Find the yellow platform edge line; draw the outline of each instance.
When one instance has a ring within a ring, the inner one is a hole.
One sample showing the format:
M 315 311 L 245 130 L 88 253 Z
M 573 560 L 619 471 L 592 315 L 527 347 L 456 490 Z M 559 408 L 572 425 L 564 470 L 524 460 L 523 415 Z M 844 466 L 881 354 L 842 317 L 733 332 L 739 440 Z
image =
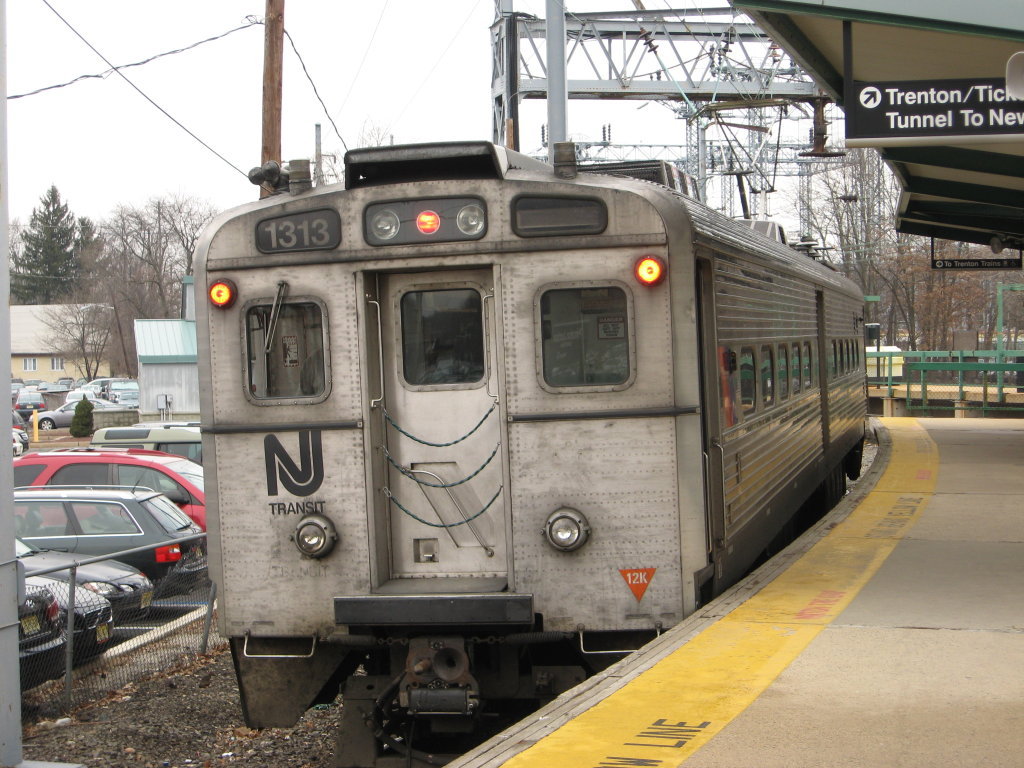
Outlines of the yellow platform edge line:
M 678 767 L 747 708 L 853 600 L 921 514 L 934 490 L 939 462 L 938 447 L 914 418 L 880 418 L 892 441 L 890 461 L 878 483 L 846 518 L 757 594 L 615 692 L 504 763 L 508 768 L 618 768 L 626 766 Z

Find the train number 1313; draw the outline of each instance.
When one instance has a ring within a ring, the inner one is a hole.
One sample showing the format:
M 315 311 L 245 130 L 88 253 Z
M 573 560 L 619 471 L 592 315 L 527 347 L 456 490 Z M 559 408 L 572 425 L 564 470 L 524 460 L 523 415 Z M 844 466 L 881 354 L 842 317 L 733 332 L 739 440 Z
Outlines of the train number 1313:
M 295 213 L 262 220 L 256 225 L 255 238 L 258 250 L 264 253 L 321 250 L 331 250 L 341 243 L 341 226 L 339 213 L 330 209 L 317 210 Z

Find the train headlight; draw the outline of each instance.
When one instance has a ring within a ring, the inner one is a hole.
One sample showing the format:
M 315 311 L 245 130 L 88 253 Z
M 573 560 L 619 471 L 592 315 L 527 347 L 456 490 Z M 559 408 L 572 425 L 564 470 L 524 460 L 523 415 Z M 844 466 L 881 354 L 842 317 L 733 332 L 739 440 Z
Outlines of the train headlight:
M 580 548 L 588 541 L 591 530 L 585 516 L 577 510 L 563 506 L 549 515 L 543 530 L 546 539 L 551 546 L 560 551 L 573 551 Z
M 399 233 L 400 227 L 400 220 L 398 215 L 391 209 L 382 209 L 374 213 L 370 221 L 370 230 L 373 236 L 382 241 L 387 241 L 392 239 Z
M 486 224 L 486 219 L 482 206 L 475 204 L 470 204 L 463 207 L 457 215 L 456 222 L 459 230 L 465 235 L 469 237 L 475 237 L 481 234 Z
M 321 558 L 327 555 L 334 547 L 338 539 L 337 532 L 330 520 L 323 516 L 314 514 L 302 518 L 297 525 L 291 537 L 302 554 L 312 558 Z

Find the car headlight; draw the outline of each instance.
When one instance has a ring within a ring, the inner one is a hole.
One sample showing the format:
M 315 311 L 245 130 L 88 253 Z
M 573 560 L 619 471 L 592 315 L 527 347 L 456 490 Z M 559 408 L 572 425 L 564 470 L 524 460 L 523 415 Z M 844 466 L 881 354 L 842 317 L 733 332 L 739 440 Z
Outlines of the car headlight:
M 543 531 L 546 539 L 551 546 L 558 550 L 567 552 L 577 550 L 588 541 L 591 530 L 586 518 L 580 511 L 567 507 L 563 507 L 556 510 L 548 516 Z
M 99 582 L 94 581 L 90 582 L 85 582 L 79 585 L 93 592 L 105 596 L 117 592 L 118 588 L 113 584 L 106 582 Z
M 302 554 L 312 558 L 321 558 L 327 555 L 334 547 L 338 539 L 337 531 L 329 519 L 321 515 L 310 515 L 301 519 L 297 525 L 291 537 Z

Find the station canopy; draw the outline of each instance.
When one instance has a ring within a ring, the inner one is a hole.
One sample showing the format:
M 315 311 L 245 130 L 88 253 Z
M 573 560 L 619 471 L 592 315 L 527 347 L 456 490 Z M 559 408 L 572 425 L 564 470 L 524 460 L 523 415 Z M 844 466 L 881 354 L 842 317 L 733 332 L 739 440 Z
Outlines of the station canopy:
M 1024 101 L 1011 98 L 1006 91 L 1008 63 L 1013 55 L 1024 50 L 1024 0 L 732 0 L 735 7 L 749 15 L 812 75 L 824 92 L 845 110 L 848 146 L 876 147 L 898 177 L 903 189 L 896 222 L 898 232 L 990 245 L 995 252 L 1024 245 Z M 1014 61 L 1024 85 L 1024 53 Z

